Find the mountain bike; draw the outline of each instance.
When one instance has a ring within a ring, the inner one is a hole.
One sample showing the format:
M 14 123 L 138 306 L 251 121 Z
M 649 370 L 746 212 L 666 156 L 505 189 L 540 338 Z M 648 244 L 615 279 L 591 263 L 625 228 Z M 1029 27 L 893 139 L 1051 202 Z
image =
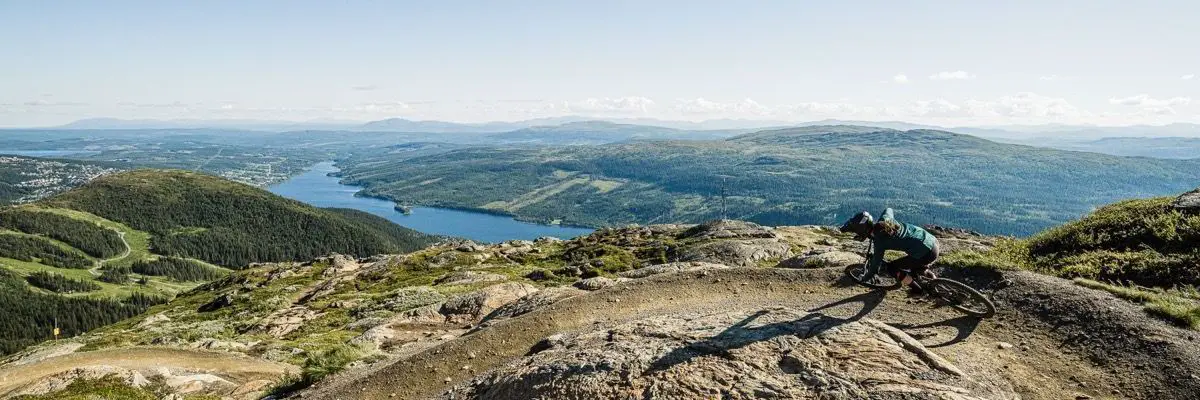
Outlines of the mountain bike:
M 997 312 L 994 303 L 978 291 L 971 287 L 955 280 L 944 278 L 931 278 L 923 276 L 911 275 L 911 269 L 899 269 L 895 275 L 887 273 L 886 265 L 882 267 L 885 271 L 881 271 L 869 280 L 862 280 L 866 270 L 866 263 L 850 266 L 846 271 L 847 275 L 856 283 L 874 289 L 892 290 L 900 288 L 905 278 L 911 276 L 916 283 L 929 294 L 948 303 L 952 307 L 959 311 L 972 316 L 983 318 L 991 317 Z M 869 261 L 874 250 L 873 245 L 869 245 L 865 256 Z

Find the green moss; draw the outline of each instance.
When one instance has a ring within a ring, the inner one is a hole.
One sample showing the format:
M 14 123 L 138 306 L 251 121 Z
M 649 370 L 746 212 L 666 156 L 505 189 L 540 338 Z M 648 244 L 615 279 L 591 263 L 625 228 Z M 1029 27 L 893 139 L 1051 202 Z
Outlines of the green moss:
M 118 377 L 110 375 L 102 378 L 94 379 L 82 379 L 74 381 L 62 390 L 41 395 L 34 395 L 18 396 L 13 399 L 28 400 L 92 400 L 96 399 L 115 400 L 157 400 L 160 396 L 154 391 L 155 387 L 137 388 L 126 384 Z M 186 399 L 201 399 L 197 397 L 186 397 Z
M 1083 278 L 1077 278 L 1073 281 L 1081 286 L 1093 289 L 1106 291 L 1124 299 L 1143 304 L 1144 310 L 1150 314 L 1173 323 L 1179 326 L 1196 330 L 1200 330 L 1200 303 L 1197 299 L 1195 289 L 1187 290 L 1171 290 L 1155 289 L 1133 286 L 1123 286 L 1105 283 Z
M 1086 217 L 1043 232 L 1029 239 L 1026 243 L 1028 261 L 1037 268 L 1069 277 L 1078 277 L 1134 283 L 1145 286 L 1168 287 L 1179 284 L 1200 285 L 1200 249 L 1196 245 L 1200 240 L 1200 215 L 1182 213 L 1170 207 L 1171 197 L 1129 200 L 1102 207 Z

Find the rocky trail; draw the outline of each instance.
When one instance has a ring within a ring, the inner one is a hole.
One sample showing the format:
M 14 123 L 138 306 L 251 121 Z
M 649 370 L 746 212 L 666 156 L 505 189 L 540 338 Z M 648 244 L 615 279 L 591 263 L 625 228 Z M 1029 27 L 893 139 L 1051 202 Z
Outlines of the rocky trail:
M 205 391 L 220 391 L 232 398 L 256 393 L 273 384 L 279 376 L 299 371 L 295 366 L 228 353 L 164 348 L 134 348 L 114 350 L 103 350 L 61 355 L 46 353 L 47 358 L 13 362 L 0 370 L 0 398 L 23 394 L 42 394 L 61 389 L 73 380 L 83 377 L 95 378 L 115 374 L 134 386 L 146 384 L 148 378 L 161 377 L 166 384 L 182 393 Z
M 858 398 L 864 395 L 880 398 L 1020 398 L 1033 399 L 1094 398 L 1187 398 L 1186 393 L 1200 393 L 1200 357 L 1191 334 L 1147 319 L 1140 309 L 1063 281 L 1022 272 L 1007 274 L 1012 286 L 994 294 L 1002 309 L 997 318 L 981 321 L 897 292 L 870 291 L 845 283 L 838 268 L 799 270 L 737 268 L 668 274 L 630 282 L 565 300 L 383 366 L 343 376 L 302 395 L 304 399 L 441 398 L 658 398 Z M 825 346 L 819 353 L 843 352 L 833 360 L 793 359 L 772 340 L 813 340 L 813 331 L 860 331 L 848 338 L 875 337 L 874 342 L 840 348 Z M 816 385 L 806 384 L 789 364 L 813 364 L 882 363 L 874 368 L 847 368 L 840 374 L 817 368 L 809 368 L 831 377 Z M 838 381 L 866 383 L 876 391 L 865 393 L 836 387 Z M 699 335 L 684 321 L 712 320 Z M 733 323 L 740 320 L 768 322 L 769 329 Z M 767 347 L 738 357 L 735 352 L 761 345 Z M 608 336 L 607 343 L 589 343 L 597 333 Z M 747 359 L 771 361 L 756 367 L 743 365 Z M 580 353 L 573 356 L 552 353 L 558 348 Z M 658 347 L 645 345 L 653 339 L 668 339 Z M 905 365 L 882 368 L 897 361 Z

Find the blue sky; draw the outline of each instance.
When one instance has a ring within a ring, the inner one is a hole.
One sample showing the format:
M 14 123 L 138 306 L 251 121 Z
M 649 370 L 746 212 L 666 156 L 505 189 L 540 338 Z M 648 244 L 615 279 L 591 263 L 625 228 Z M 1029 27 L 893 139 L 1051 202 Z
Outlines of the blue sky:
M 509 120 L 571 114 L 605 117 L 646 117 L 695 120 L 721 118 L 808 120 L 827 118 L 910 121 L 952 125 L 1063 123 L 1106 124 L 1200 122 L 1200 55 L 1198 51 L 1200 2 L 1178 1 L 758 1 L 86 1 L 0 1 L 0 126 L 52 125 L 89 117 L 152 118 L 341 119 L 368 120 L 394 117 L 464 121 Z

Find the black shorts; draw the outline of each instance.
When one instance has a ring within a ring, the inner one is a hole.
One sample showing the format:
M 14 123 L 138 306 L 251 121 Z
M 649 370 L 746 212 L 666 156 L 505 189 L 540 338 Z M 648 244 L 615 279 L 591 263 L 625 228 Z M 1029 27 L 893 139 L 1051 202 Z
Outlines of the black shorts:
M 912 275 L 920 275 L 924 273 L 926 269 L 936 261 L 940 255 L 939 246 L 935 245 L 927 254 L 919 258 L 917 258 L 907 255 L 901 258 L 887 264 L 887 271 L 894 276 L 901 270 L 907 270 L 911 271 Z

